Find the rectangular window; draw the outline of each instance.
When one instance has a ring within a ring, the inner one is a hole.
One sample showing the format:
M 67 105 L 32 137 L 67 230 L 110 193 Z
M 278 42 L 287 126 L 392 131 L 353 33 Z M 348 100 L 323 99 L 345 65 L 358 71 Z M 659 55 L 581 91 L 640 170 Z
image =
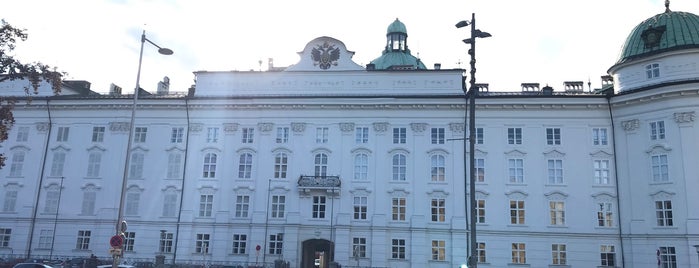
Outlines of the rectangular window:
M 673 220 L 672 209 L 672 202 L 669 200 L 664 200 L 662 201 L 655 201 L 655 207 L 657 223 L 657 226 L 661 226 L 665 227 L 670 226 L 674 226 Z
M 445 222 L 446 219 L 445 214 L 446 207 L 445 206 L 445 199 L 441 198 L 431 199 L 431 220 L 434 222 Z
M 171 152 L 168 156 L 168 164 L 167 175 L 166 175 L 168 179 L 180 179 L 181 177 L 182 158 L 183 154 L 176 152 Z
M 550 201 L 549 203 L 550 225 L 554 225 L 561 226 L 565 225 L 565 203 L 561 201 Z
M 237 197 L 236 195 L 235 210 L 235 217 L 238 218 L 247 218 L 249 214 L 248 211 L 249 211 L 250 201 L 250 196 L 246 195 L 238 195 Z
M 646 73 L 647 79 L 651 79 L 656 78 L 660 76 L 660 71 L 659 64 L 657 63 L 652 63 L 654 64 L 650 64 L 646 65 Z
M 76 250 L 88 250 L 89 248 L 91 233 L 91 231 L 87 230 L 79 230 L 78 233 L 76 245 Z
M 607 128 L 593 128 L 592 131 L 593 145 L 608 145 L 608 141 Z
M 393 155 L 392 160 L 392 180 L 397 181 L 405 181 L 406 179 L 407 165 L 407 159 L 405 155 L 401 153 L 397 153 Z
M 3 206 L 3 212 L 15 212 L 17 199 L 17 191 L 15 190 L 6 190 L 5 193 L 4 201 Z
M 486 244 L 482 242 L 478 242 L 477 245 L 477 262 L 480 263 L 485 263 L 487 262 L 486 253 Z
M 254 128 L 242 128 L 242 143 L 253 143 L 254 139 Z
M 677 268 L 677 257 L 675 249 L 675 247 L 659 247 L 660 256 L 660 267 L 665 268 Z
M 135 232 L 125 232 L 123 233 L 124 241 L 123 247 L 124 251 L 133 252 L 134 248 L 135 240 Z
M 391 254 L 392 252 L 391 258 L 394 259 L 405 259 L 406 257 L 406 244 L 405 239 L 392 239 Z
M 182 143 L 183 141 L 184 128 L 182 127 L 173 127 L 171 133 L 171 143 Z
M 594 176 L 595 184 L 606 185 L 610 184 L 610 179 L 609 160 L 594 160 L 593 162 Z
M 283 236 L 282 232 L 277 234 L 273 234 L 269 236 L 269 254 L 277 255 L 281 255 L 283 251 Z
M 523 166 L 523 159 L 508 159 L 508 166 L 509 182 L 512 183 L 523 183 L 523 173 L 524 175 Z
M 359 144 L 364 144 L 368 143 L 369 132 L 369 128 L 367 127 L 357 127 L 355 131 L 355 142 Z
M 160 238 L 159 248 L 159 252 L 166 253 L 172 253 L 173 251 L 173 239 L 174 235 L 173 233 L 169 233 L 165 232 L 167 233 L 161 233 Z
M 104 139 L 105 127 L 93 127 L 92 136 L 92 142 L 103 142 Z
M 212 216 L 213 204 L 213 200 L 214 196 L 212 195 L 200 195 L 199 213 L 199 217 L 210 217 Z
M 316 128 L 316 143 L 321 143 L 323 144 L 328 143 L 329 128 L 325 127 L 320 127 Z
M 353 205 L 354 211 L 353 215 L 353 219 L 358 220 L 366 220 L 367 218 L 367 214 L 368 198 L 364 196 L 360 197 L 354 197 L 354 201 Z
M 652 155 L 651 159 L 653 182 L 665 182 L 669 181 L 668 159 L 666 154 L 660 154 L 658 155 Z
M 28 127 L 19 127 L 18 130 L 17 135 L 16 142 L 27 142 L 30 128 Z
M 50 249 L 53 242 L 53 230 L 47 229 L 42 229 L 44 230 L 40 230 L 39 240 L 38 249 Z
M 288 162 L 288 157 L 286 153 L 282 152 L 275 154 L 274 174 L 274 178 L 281 179 L 286 178 L 287 176 Z
M 87 177 L 95 178 L 99 177 L 100 173 L 101 161 L 102 153 L 100 152 L 90 152 L 88 158 L 87 173 Z
M 432 240 L 432 260 L 437 261 L 445 261 L 446 259 L 446 250 L 445 241 L 443 240 Z
M 312 214 L 312 218 L 323 219 L 325 218 L 326 204 L 326 197 L 324 196 L 313 196 Z
M 56 142 L 66 142 L 68 141 L 69 131 L 69 127 L 58 127 L 57 136 Z
M 436 154 L 438 155 L 432 155 L 431 158 L 431 180 L 434 181 L 445 181 L 445 177 L 446 169 L 445 165 L 446 160 L 445 156 Z
M 392 220 L 395 221 L 405 221 L 406 217 L 406 198 L 400 197 L 398 198 L 392 198 Z
M 168 192 L 164 195 L 163 210 L 163 217 L 176 217 L 178 198 L 178 194 L 174 192 Z
M 485 159 L 481 158 L 476 158 L 475 160 L 474 158 L 474 163 L 476 178 L 476 182 L 485 182 Z
M 522 128 L 508 128 L 508 144 L 515 145 L 523 144 L 522 143 Z
M 83 197 L 82 204 L 81 215 L 94 215 L 97 193 L 93 191 L 85 191 L 87 192 L 83 192 Z
M 4 248 L 8 248 L 10 247 L 11 229 L 7 228 L 0 228 L 0 247 Z
M 61 151 L 59 151 L 53 153 L 52 165 L 51 166 L 50 176 L 55 177 L 59 177 L 63 176 L 63 171 L 66 158 L 66 153 Z
M 615 261 L 615 247 L 612 245 L 601 245 L 600 248 L 600 256 L 601 266 L 605 266 L 614 267 L 616 262 Z
M 12 159 L 11 161 L 9 177 L 22 177 L 23 169 L 23 167 L 25 160 L 26 153 L 23 151 L 17 151 L 12 154 Z
M 145 157 L 143 153 L 135 152 L 131 154 L 131 156 L 129 174 L 129 178 L 138 179 L 143 178 L 143 174 L 144 160 Z
M 127 194 L 126 192 L 125 211 L 125 215 L 138 215 L 139 213 L 139 208 L 141 192 L 129 192 Z
M 512 263 L 519 264 L 526 264 L 526 245 L 523 243 L 512 243 Z
M 272 198 L 271 207 L 272 205 L 271 212 L 271 218 L 284 218 L 285 212 L 285 196 L 281 195 L 273 195 Z
M 393 144 L 405 144 L 406 142 L 407 133 L 407 129 L 405 128 L 393 128 Z
M 233 237 L 233 243 L 232 254 L 246 254 L 247 239 L 247 235 L 243 234 L 234 234 Z
M 314 175 L 318 177 L 323 177 L 327 176 L 328 162 L 328 158 L 327 154 L 323 153 L 319 153 L 314 156 Z
M 219 138 L 219 128 L 217 127 L 208 127 L 207 130 L 207 135 L 206 142 L 209 143 L 217 143 Z
M 482 128 L 477 128 L 475 129 L 476 139 L 476 144 L 484 144 L 484 129 Z
M 561 143 L 561 129 L 559 128 L 546 128 L 546 137 L 547 145 L 560 145 Z
M 239 159 L 239 167 L 238 178 L 250 179 L 251 178 L 252 166 L 252 154 L 248 153 L 241 153 Z
M 656 121 L 648 123 L 650 124 L 650 139 L 653 140 L 660 140 L 665 139 L 665 132 L 664 121 Z
M 47 213 L 54 214 L 58 213 L 58 204 L 60 193 L 61 195 L 60 190 L 56 190 L 52 189 L 46 192 L 46 196 L 44 213 Z
M 367 243 L 365 237 L 353 237 L 352 240 L 352 257 L 355 258 L 365 258 L 366 256 Z
M 145 127 L 135 127 L 134 140 L 135 143 L 144 143 L 146 142 L 147 134 L 147 128 Z
M 202 176 L 204 178 L 215 178 L 216 173 L 217 161 L 217 154 L 213 153 L 206 153 L 204 156 Z
M 551 159 L 547 160 L 548 182 L 550 184 L 563 184 L 563 173 L 562 160 L 558 159 Z
M 431 128 L 431 144 L 444 144 L 445 142 L 445 129 L 443 128 Z
M 552 244 L 551 246 L 552 262 L 551 264 L 556 265 L 566 265 L 567 263 L 567 254 L 566 245 L 564 244 Z
M 601 227 L 612 227 L 613 225 L 613 207 L 611 202 L 600 202 L 598 203 L 597 204 L 597 214 L 598 226 Z
M 200 234 L 196 234 L 195 249 L 195 253 L 203 254 L 207 254 L 209 253 L 210 245 L 210 234 L 204 233 L 198 233 Z
M 279 127 L 277 128 L 276 139 L 276 143 L 280 143 L 278 144 L 284 143 L 288 143 L 289 137 L 290 128 L 288 127 Z
M 486 201 L 482 199 L 478 199 L 477 201 L 476 199 L 476 216 L 477 218 L 476 223 L 485 223 L 486 221 L 486 214 L 485 205 Z
M 510 224 L 521 225 L 521 224 L 525 224 L 525 204 L 523 200 L 510 200 L 510 217 L 511 219 Z

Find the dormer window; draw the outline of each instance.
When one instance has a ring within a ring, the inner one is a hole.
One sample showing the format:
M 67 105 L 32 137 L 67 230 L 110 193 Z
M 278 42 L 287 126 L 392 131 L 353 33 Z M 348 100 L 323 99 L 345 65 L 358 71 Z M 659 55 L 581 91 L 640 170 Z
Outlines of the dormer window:
M 647 79 L 651 79 L 658 78 L 660 75 L 660 71 L 659 64 L 657 63 L 652 63 L 654 64 L 650 64 L 646 65 L 645 70 L 646 68 L 646 73 Z

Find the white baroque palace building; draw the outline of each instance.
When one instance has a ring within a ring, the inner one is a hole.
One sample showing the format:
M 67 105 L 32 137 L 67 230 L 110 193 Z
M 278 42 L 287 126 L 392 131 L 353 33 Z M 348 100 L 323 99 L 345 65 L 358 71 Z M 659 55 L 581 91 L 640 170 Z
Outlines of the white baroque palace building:
M 156 93 L 139 96 L 131 152 L 127 151 L 133 95 L 122 95 L 116 87 L 107 95 L 93 93 L 87 82 L 66 81 L 61 96 L 36 95 L 30 104 L 20 100 L 14 111 L 16 122 L 0 151 L 8 158 L 0 173 L 0 255 L 45 258 L 95 255 L 106 259 L 116 224 L 124 176 L 125 258 L 144 259 L 164 254 L 166 263 L 233 265 L 268 264 L 281 259 L 292 267 L 330 266 L 331 261 L 347 266 L 396 267 L 454 267 L 465 262 L 469 251 L 465 162 L 465 104 L 462 69 L 428 69 L 408 50 L 406 28 L 398 19 L 388 27 L 386 51 L 368 66 L 357 65 L 342 41 L 329 37 L 317 37 L 305 46 L 296 65 L 262 72 L 195 72 L 196 83 L 185 95 L 167 92 L 167 78 Z M 475 152 L 478 262 L 480 267 L 657 267 L 698 267 L 699 217 L 699 130 L 695 120 L 699 107 L 699 16 L 667 10 L 639 24 L 629 35 L 617 63 L 609 69 L 600 89 L 586 90 L 583 82 L 566 82 L 562 89 L 540 88 L 538 83 L 523 83 L 521 92 L 488 91 L 487 84 L 480 84 L 476 103 Z M 4 94 L 22 95 L 24 83 L 19 81 L 1 85 Z

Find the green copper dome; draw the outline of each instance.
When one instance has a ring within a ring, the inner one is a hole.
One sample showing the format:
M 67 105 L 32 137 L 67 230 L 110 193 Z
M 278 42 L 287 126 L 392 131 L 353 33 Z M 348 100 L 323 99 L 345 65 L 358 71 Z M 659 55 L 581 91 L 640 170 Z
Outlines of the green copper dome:
M 407 34 L 407 31 L 405 25 L 396 18 L 396 20 L 388 26 L 387 30 L 387 34 L 396 33 L 403 33 Z
M 654 16 L 642 22 L 636 26 L 628 37 L 622 48 L 617 64 L 619 64 L 648 56 L 670 51 L 691 48 L 699 48 L 699 16 L 685 12 L 676 12 L 670 11 L 668 7 L 665 12 Z
M 388 26 L 386 37 L 387 39 L 386 46 L 381 56 L 370 62 L 376 70 L 384 70 L 388 69 L 397 70 L 404 70 L 427 69 L 420 59 L 412 55 L 407 43 L 407 31 L 405 25 L 397 19 Z

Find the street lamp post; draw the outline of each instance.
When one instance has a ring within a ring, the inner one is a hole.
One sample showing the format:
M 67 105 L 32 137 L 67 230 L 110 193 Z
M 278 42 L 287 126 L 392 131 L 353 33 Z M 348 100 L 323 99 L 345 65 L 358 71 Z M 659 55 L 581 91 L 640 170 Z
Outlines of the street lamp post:
M 157 48 L 159 53 L 165 55 L 172 55 L 173 51 L 170 49 L 161 47 L 145 37 L 145 30 L 144 30 L 141 37 L 141 43 L 139 57 L 136 85 L 133 96 L 132 108 L 130 122 L 130 127 L 127 144 L 124 168 L 123 173 L 120 197 L 116 227 L 116 235 L 121 235 L 126 229 L 126 223 L 124 220 L 124 208 L 127 183 L 131 153 L 130 155 L 134 136 L 135 126 L 135 119 L 138 97 L 140 89 L 140 79 L 144 45 L 146 41 Z M 119 263 L 119 257 L 115 254 L 113 257 L 113 262 L 112 267 L 117 268 Z
M 470 25 L 471 27 L 471 38 L 464 39 L 463 42 L 470 45 L 469 53 L 470 55 L 470 81 L 468 90 L 465 94 L 465 98 L 468 97 L 469 107 L 468 117 L 469 135 L 469 191 L 470 213 L 470 250 L 468 260 L 468 267 L 477 267 L 477 261 L 476 223 L 475 184 L 476 179 L 475 168 L 475 144 L 476 140 L 475 125 L 475 99 L 478 92 L 475 75 L 476 71 L 475 47 L 476 39 L 479 38 L 491 37 L 489 33 L 478 30 L 475 26 L 475 13 L 472 13 L 472 19 L 469 21 L 464 20 L 459 22 L 455 25 L 458 29 Z M 464 141 L 464 148 L 466 144 Z

